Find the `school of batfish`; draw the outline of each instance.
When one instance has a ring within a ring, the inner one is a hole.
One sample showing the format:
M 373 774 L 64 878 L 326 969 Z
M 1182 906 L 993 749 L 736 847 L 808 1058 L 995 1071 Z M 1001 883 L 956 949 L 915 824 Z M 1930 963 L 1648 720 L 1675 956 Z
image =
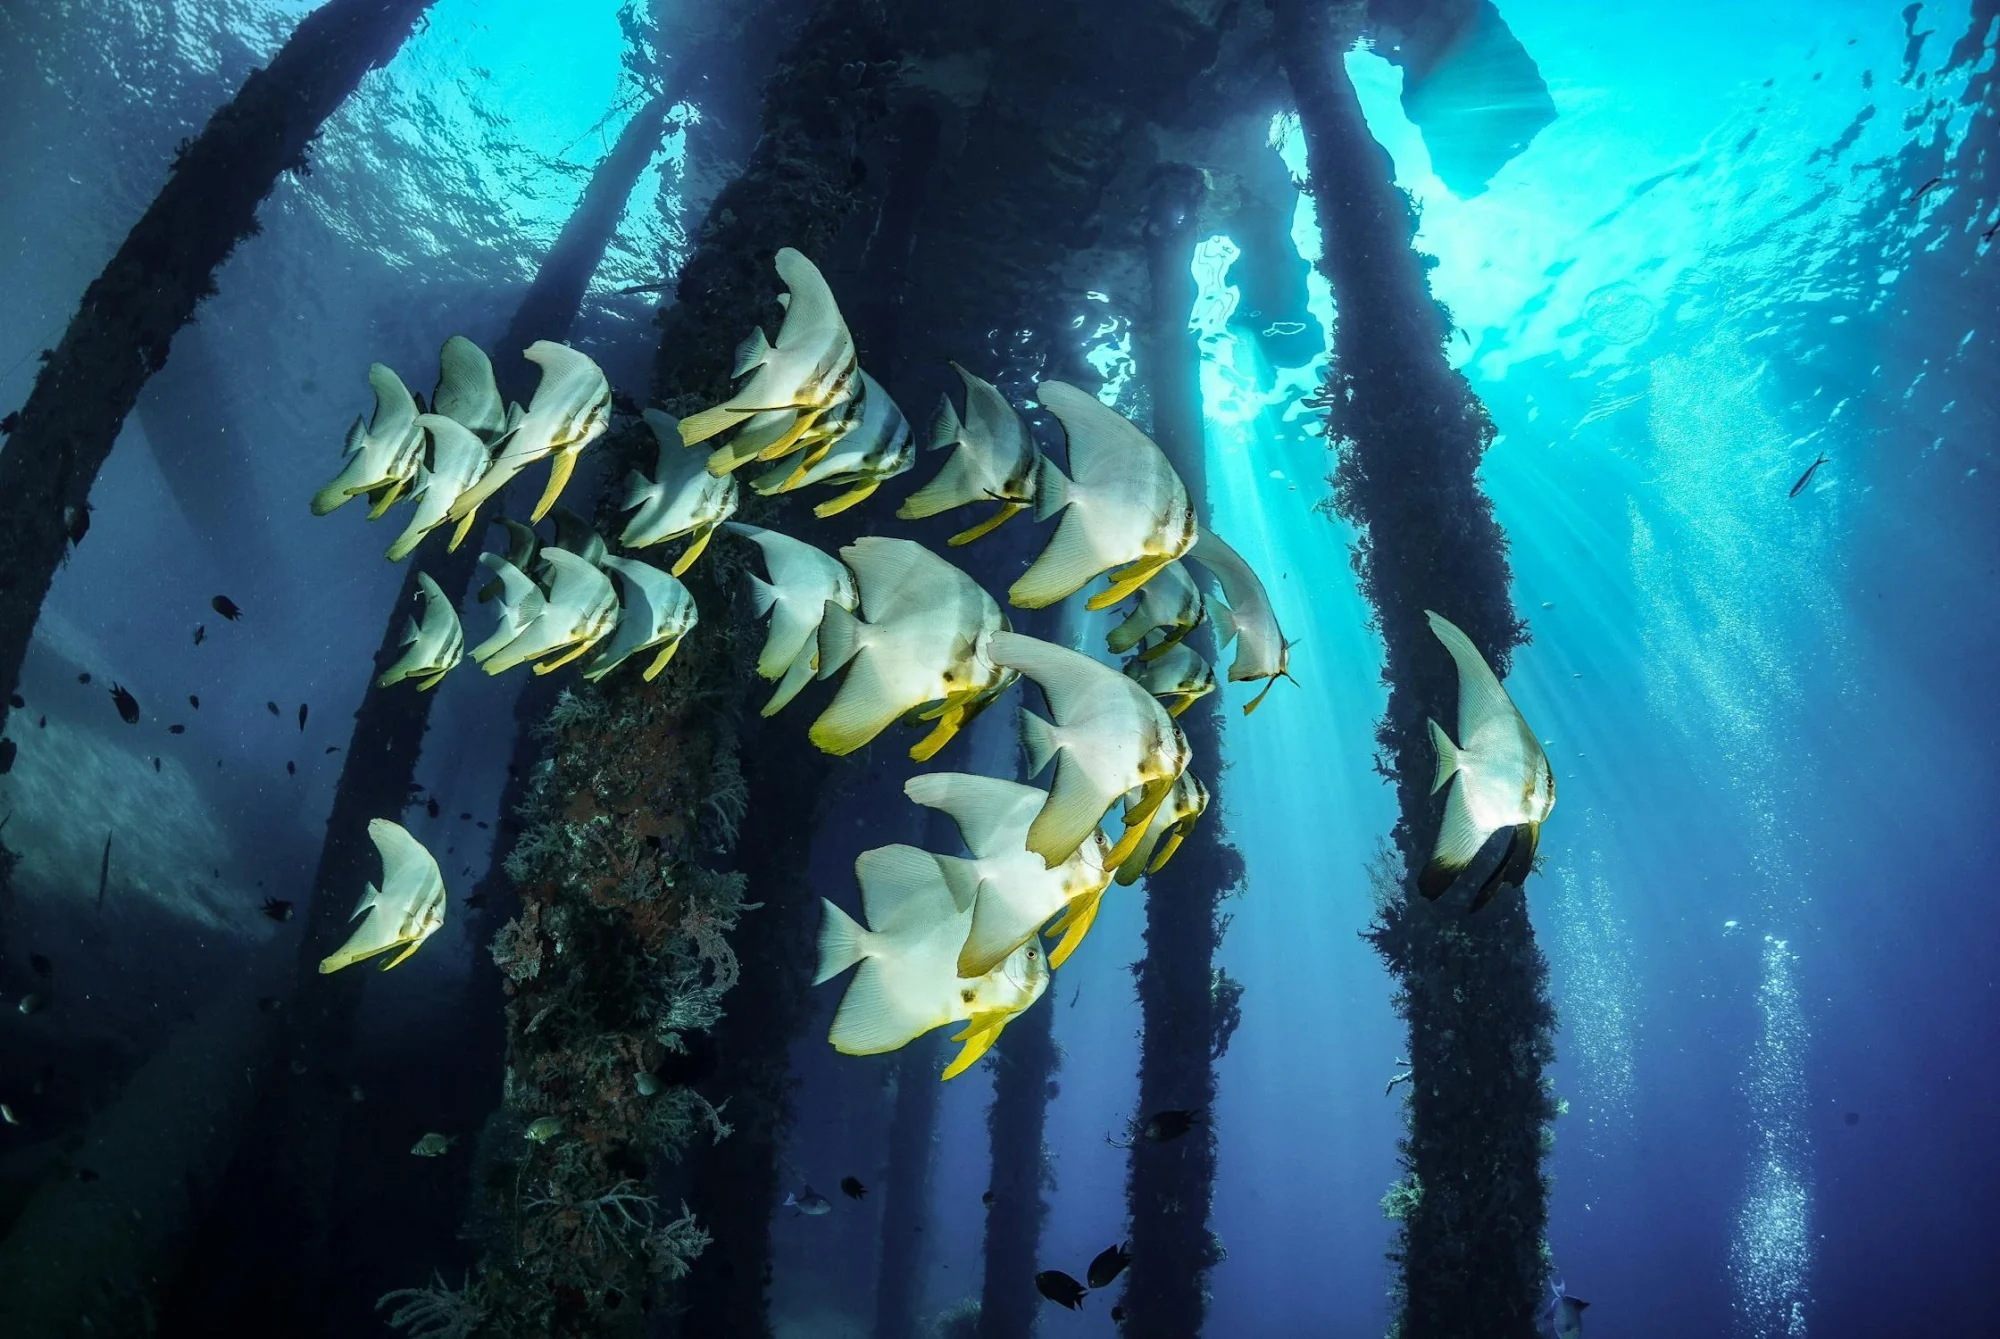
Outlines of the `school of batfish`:
M 854 969 L 829 1037 L 847 1055 L 887 1053 L 940 1026 L 963 1024 L 945 1080 L 976 1064 L 1087 936 L 1110 884 L 1129 885 L 1166 864 L 1210 804 L 1176 717 L 1217 686 L 1216 671 L 1183 639 L 1206 620 L 1221 651 L 1235 644 L 1229 682 L 1264 682 L 1248 714 L 1289 671 L 1289 649 L 1262 579 L 1231 546 L 1199 525 L 1187 488 L 1159 446 L 1090 393 L 1056 380 L 1036 388 L 1067 440 L 1067 473 L 1040 452 L 1026 420 L 995 386 L 955 363 L 966 408 L 946 396 L 930 423 L 929 447 L 950 452 L 938 472 L 895 510 L 906 521 L 992 504 L 993 510 L 947 543 L 969 545 L 1022 512 L 1057 524 L 1048 543 L 1006 594 L 1013 607 L 1045 609 L 1105 577 L 1087 609 L 1134 604 L 1106 638 L 1123 671 L 1081 652 L 1013 632 L 1003 607 L 966 573 L 911 539 L 863 536 L 833 556 L 781 532 L 737 522 L 740 468 L 760 463 L 748 486 L 765 496 L 823 485 L 839 491 L 813 508 L 823 518 L 859 504 L 916 463 L 910 421 L 864 369 L 830 288 L 809 259 L 788 247 L 775 254 L 784 316 L 775 341 L 757 328 L 736 349 L 731 398 L 680 421 L 652 408 L 642 414 L 659 447 L 654 476 L 628 475 L 619 510 L 631 514 L 616 543 L 627 551 L 687 540 L 670 570 L 618 555 L 586 520 L 556 505 L 582 451 L 608 430 L 612 395 L 603 371 L 579 351 L 541 340 L 524 351 L 542 374 L 529 406 L 503 405 L 487 355 L 461 335 L 446 341 L 428 411 L 387 366 L 369 368 L 375 411 L 348 430 L 342 471 L 313 497 L 315 515 L 366 496 L 371 521 L 406 500 L 415 513 L 387 555 L 398 561 L 447 523 L 453 551 L 471 535 L 479 507 L 534 462 L 549 460 L 549 479 L 527 525 L 502 518 L 507 551 L 479 556 L 494 578 L 477 597 L 497 604 L 497 629 L 469 653 L 490 675 L 530 662 L 540 675 L 590 655 L 581 672 L 592 681 L 649 652 L 643 678 L 657 677 L 698 620 L 693 597 L 680 580 L 721 528 L 756 545 L 767 577 L 750 577 L 754 611 L 769 622 L 755 671 L 778 686 L 761 713 L 777 714 L 813 679 L 843 677 L 809 735 L 828 754 L 853 754 L 894 724 L 927 729 L 908 756 L 926 763 L 1022 677 L 1039 686 L 1048 713 L 1018 712 L 1029 782 L 1054 767 L 1049 788 L 947 770 L 910 778 L 906 797 L 953 820 L 968 856 L 941 855 L 899 843 L 866 851 L 855 861 L 864 921 L 824 901 L 816 985 Z M 1419 882 L 1426 897 L 1444 893 L 1497 831 L 1513 829 L 1505 857 L 1477 891 L 1475 906 L 1526 875 L 1555 792 L 1546 757 L 1490 669 L 1458 627 L 1428 614 L 1460 677 L 1459 742 L 1432 721 L 1440 789 L 1456 780 L 1436 849 Z M 325 973 L 399 947 L 398 964 L 443 924 L 446 893 L 435 859 L 400 825 L 377 818 L 368 830 L 385 863 L 381 889 L 369 884 L 354 916 L 371 913 L 320 970 Z M 402 655 L 377 681 L 433 689 L 466 653 L 453 598 L 419 573 L 421 611 L 408 622 Z M 1183 560 L 1204 570 L 1216 589 L 1206 595 Z M 553 511 L 554 543 L 531 528 Z

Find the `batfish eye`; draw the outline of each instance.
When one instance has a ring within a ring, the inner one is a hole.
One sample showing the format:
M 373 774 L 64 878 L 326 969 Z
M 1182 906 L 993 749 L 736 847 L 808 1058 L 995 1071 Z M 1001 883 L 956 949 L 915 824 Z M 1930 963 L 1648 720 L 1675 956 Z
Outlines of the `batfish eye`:
M 975 995 L 975 990 L 967 988 L 961 991 L 961 995 L 962 1001 L 969 1004 L 973 1002 Z
M 1027 950 L 1026 957 L 1028 961 L 1036 961 L 1038 954 L 1038 950 L 1032 947 Z

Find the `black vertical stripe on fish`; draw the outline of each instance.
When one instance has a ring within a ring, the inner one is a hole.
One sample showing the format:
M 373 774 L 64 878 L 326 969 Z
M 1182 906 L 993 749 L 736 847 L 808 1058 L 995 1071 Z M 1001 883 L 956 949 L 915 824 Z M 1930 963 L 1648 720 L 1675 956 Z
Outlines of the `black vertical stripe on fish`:
M 109 860 L 113 835 L 108 831 L 102 855 L 100 873 L 100 882 L 97 900 L 97 907 L 101 912 L 104 902 L 108 882 Z

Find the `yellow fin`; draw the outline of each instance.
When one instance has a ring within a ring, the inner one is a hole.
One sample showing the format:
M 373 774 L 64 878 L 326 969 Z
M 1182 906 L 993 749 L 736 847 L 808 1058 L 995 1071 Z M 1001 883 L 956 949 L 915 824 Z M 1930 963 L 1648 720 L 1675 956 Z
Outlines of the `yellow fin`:
M 558 499 L 572 474 L 579 454 L 579 450 L 563 450 L 551 456 L 551 471 L 548 483 L 542 496 L 531 514 L 530 523 L 539 523 Z
M 1170 716 L 1177 718 L 1190 708 L 1201 695 L 1192 693 L 1184 693 L 1179 695 L 1178 700 L 1168 707 Z
M 1124 815 L 1125 833 L 1104 860 L 1105 868 L 1115 868 L 1126 861 L 1139 844 L 1153 816 L 1170 792 L 1176 778 L 1167 777 L 1148 783 L 1138 806 Z
M 862 502 L 874 493 L 880 486 L 880 480 L 870 480 L 839 496 L 819 504 L 814 509 L 815 515 L 823 519 L 844 511 Z
M 1280 676 L 1272 675 L 1267 679 L 1264 687 L 1243 709 L 1246 716 L 1252 713 L 1263 701 L 1272 689 Z
M 948 1081 L 964 1072 L 979 1061 L 991 1049 L 1011 1016 L 1002 1010 L 977 1014 L 964 1030 L 952 1037 L 952 1041 L 965 1043 L 961 1052 L 942 1072 L 941 1081 Z
M 1139 652 L 1139 658 L 1142 663 L 1150 663 L 1163 655 L 1174 646 L 1182 641 L 1192 630 L 1192 626 L 1176 628 L 1158 644 Z
M 373 505 L 368 515 L 370 521 L 376 520 L 388 511 L 400 497 L 407 485 L 407 479 L 397 479 L 388 486 L 380 501 Z
M 418 684 L 419 691 L 428 691 L 436 688 L 446 675 L 447 671 L 442 671 L 421 680 Z
M 993 531 L 1020 512 L 1027 509 L 1027 503 L 1007 502 L 1001 505 L 997 512 L 986 520 L 949 538 L 946 543 L 951 547 L 958 547 L 971 543 Z
M 648 682 L 654 680 L 664 669 L 673 658 L 681 642 L 677 639 L 665 646 L 643 673 L 642 678 Z
M 417 951 L 423 940 L 413 940 L 399 954 L 383 963 L 381 970 L 386 971 L 406 960 Z
M 1049 933 L 1062 935 L 1061 941 L 1048 954 L 1048 964 L 1051 969 L 1059 968 L 1081 943 L 1092 927 L 1101 904 L 1104 890 L 1100 889 L 1072 901 L 1049 928 Z
M 448 544 L 448 552 L 454 552 L 458 550 L 470 533 L 476 518 L 478 509 L 476 505 L 472 510 L 467 512 L 460 520 Z
M 1177 824 L 1169 831 L 1158 852 L 1145 869 L 1148 874 L 1157 873 L 1168 861 L 1182 843 L 1188 832 L 1192 830 L 1193 820 L 1189 819 Z
M 683 575 L 690 566 L 697 560 L 708 544 L 714 532 L 714 527 L 710 525 L 699 530 L 690 546 L 671 568 L 671 574 L 677 578 Z
M 823 409 L 801 409 L 790 428 L 776 440 L 759 452 L 755 458 L 764 461 L 774 461 L 789 455 L 800 449 L 801 439 L 822 414 Z M 828 442 L 821 445 L 817 455 L 824 456 L 832 444 Z M 808 464 L 816 463 L 816 458 L 809 458 Z
M 1112 607 L 1140 589 L 1173 559 L 1169 556 L 1159 556 L 1140 559 L 1111 574 L 1112 587 L 1086 600 L 1086 608 L 1095 611 Z
M 585 640 L 577 643 L 556 660 L 538 663 L 532 668 L 537 676 L 548 674 L 575 660 L 589 650 L 595 644 L 595 640 Z
M 935 726 L 926 737 L 910 749 L 909 756 L 914 762 L 927 762 L 956 736 L 964 721 L 964 707 L 951 707 L 939 717 Z
M 679 430 L 684 446 L 693 446 L 726 430 L 742 419 L 749 416 L 749 411 L 738 410 L 725 405 L 719 405 L 679 420 Z

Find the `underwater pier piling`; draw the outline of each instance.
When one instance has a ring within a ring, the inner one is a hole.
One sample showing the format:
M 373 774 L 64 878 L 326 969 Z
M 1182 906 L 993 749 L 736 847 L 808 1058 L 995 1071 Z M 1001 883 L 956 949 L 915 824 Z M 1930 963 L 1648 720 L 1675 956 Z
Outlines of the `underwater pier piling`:
M 1396 1330 L 1401 1339 L 1530 1339 L 1547 1296 L 1545 1138 L 1555 1109 L 1543 1072 L 1553 1057 L 1553 1015 L 1546 970 L 1521 893 L 1506 893 L 1475 915 L 1451 897 L 1427 903 L 1414 886 L 1441 821 L 1425 719 L 1454 720 L 1458 685 L 1450 658 L 1426 629 L 1424 609 L 1436 609 L 1464 629 L 1500 676 L 1525 633 L 1510 601 L 1507 544 L 1475 474 L 1494 433 L 1485 410 L 1444 356 L 1451 320 L 1429 292 L 1426 261 L 1414 250 L 1415 212 L 1395 185 L 1389 154 L 1372 137 L 1342 58 L 1354 35 L 1306 0 L 1271 0 L 1279 54 L 1294 93 L 1306 141 L 1309 184 L 1325 243 L 1320 268 L 1331 284 L 1338 311 L 1331 366 L 1319 399 L 1327 410 L 1336 508 L 1360 531 L 1354 563 L 1385 645 L 1388 708 L 1377 735 L 1400 805 L 1391 841 L 1401 860 L 1401 888 L 1386 898 L 1369 937 L 1398 983 L 1397 1008 L 1409 1027 L 1409 1127 L 1403 1154 L 1405 1177 L 1391 1193 L 1400 1213 Z
M 258 232 L 257 211 L 283 172 L 305 169 L 310 142 L 370 69 L 391 59 L 431 0 L 330 0 L 301 22 L 266 67 L 252 72 L 241 88 L 177 154 L 165 185 L 89 288 L 56 349 L 49 351 L 25 406 L 5 418 L 6 448 L 0 451 L 0 729 L 45 596 L 75 534 L 86 524 L 91 489 L 147 379 L 165 365 L 173 338 L 214 287 L 216 273 L 240 242 Z
M 1180 720 L 1196 769 L 1211 787 L 1209 810 L 1163 870 L 1145 876 L 1145 954 L 1135 969 L 1142 1018 L 1137 1119 L 1167 1108 L 1208 1113 L 1216 1096 L 1213 1063 L 1227 1037 L 1219 1038 L 1214 956 L 1219 943 L 1218 904 L 1241 884 L 1244 864 L 1221 830 L 1222 706 L 1219 692 L 1199 700 Z M 1168 1142 L 1131 1141 L 1127 1188 L 1132 1258 L 1123 1295 L 1123 1332 L 1148 1339 L 1195 1339 L 1207 1314 L 1209 1270 L 1223 1257 L 1208 1223 L 1215 1183 L 1217 1142 L 1212 1122 L 1202 1118 L 1187 1134 Z M 1168 163 L 1155 168 L 1143 233 L 1152 304 L 1143 332 L 1141 368 L 1153 398 L 1152 435 L 1185 482 L 1198 520 L 1206 524 L 1204 421 L 1199 379 L 1200 352 L 1188 318 L 1197 290 L 1190 268 L 1205 190 L 1203 173 L 1188 164 Z M 1193 636 L 1208 659 L 1217 653 L 1206 627 Z

